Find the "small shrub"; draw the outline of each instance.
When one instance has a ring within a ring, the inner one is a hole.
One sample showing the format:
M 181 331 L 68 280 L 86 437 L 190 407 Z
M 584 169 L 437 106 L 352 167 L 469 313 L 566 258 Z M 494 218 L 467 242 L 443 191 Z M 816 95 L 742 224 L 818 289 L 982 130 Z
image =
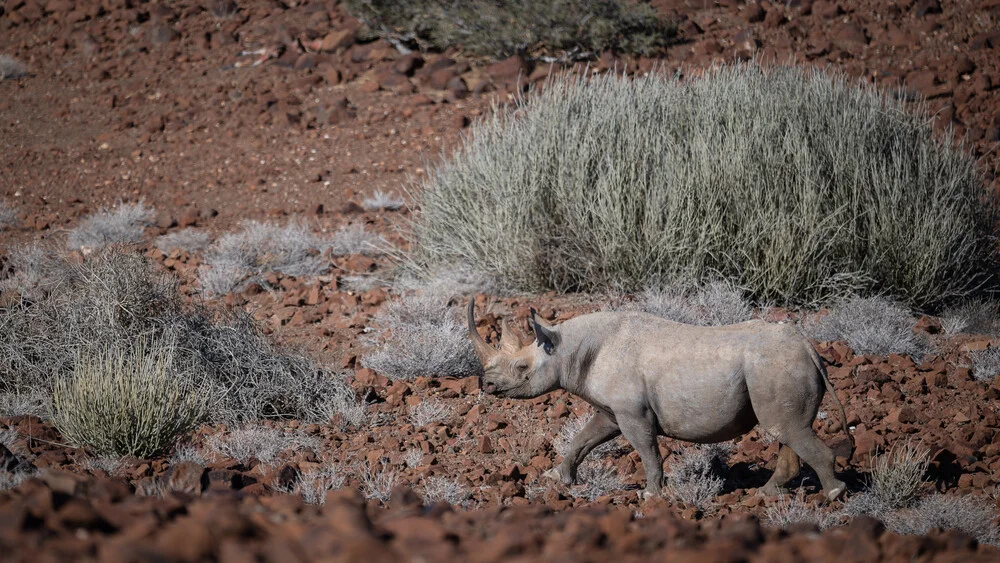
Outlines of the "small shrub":
M 342 423 L 359 425 L 365 422 L 365 409 L 341 374 L 323 369 L 303 353 L 274 346 L 251 315 L 241 311 L 211 310 L 199 304 L 185 305 L 174 280 L 161 274 L 142 256 L 116 246 L 96 252 L 77 264 L 33 248 L 14 261 L 14 272 L 7 268 L 0 274 L 2 289 L 21 292 L 22 298 L 0 305 L 0 400 L 13 408 L 31 408 L 50 393 L 54 376 L 72 375 L 78 355 L 93 348 L 126 349 L 141 338 L 175 341 L 173 370 L 190 378 L 190 383 L 207 395 L 210 421 L 238 424 L 262 418 L 297 418 L 305 421 L 326 423 L 339 413 Z
M 716 498 L 723 488 L 725 480 L 722 476 L 727 468 L 726 464 L 731 448 L 729 443 L 689 446 L 671 465 L 667 480 L 666 494 L 676 502 L 681 502 L 709 513 L 713 508 Z
M 103 471 L 109 476 L 115 476 L 121 473 L 125 467 L 125 463 L 122 458 L 114 457 L 87 457 L 81 465 L 85 469 L 93 473 L 98 470 Z
M 820 531 L 840 523 L 840 515 L 834 512 L 824 512 L 820 507 L 805 501 L 803 491 L 800 489 L 796 496 L 785 499 L 766 508 L 763 521 L 766 525 L 783 529 L 795 524 L 804 523 L 815 524 Z
M 804 327 L 810 337 L 820 341 L 845 340 L 855 353 L 885 356 L 894 353 L 908 355 L 918 359 L 924 356 L 929 350 L 929 346 L 925 340 L 913 330 L 916 322 L 908 309 L 902 305 L 879 296 L 864 298 L 855 296 L 843 301 L 824 317 L 812 323 L 806 323 Z
M 422 451 L 418 449 L 410 449 L 405 452 L 403 459 L 407 467 L 412 469 L 422 465 L 424 455 Z
M 211 237 L 207 232 L 201 231 L 191 228 L 186 228 L 178 231 L 162 235 L 156 239 L 155 246 L 161 251 L 169 254 L 172 250 L 177 249 L 191 253 L 203 250 L 208 246 Z
M 172 465 L 189 462 L 204 466 L 208 465 L 207 460 L 197 448 L 190 444 L 182 444 L 177 447 L 170 459 L 170 464 Z
M 1000 321 L 1000 302 L 993 300 L 974 300 L 947 309 L 942 313 L 941 324 L 946 334 L 951 335 L 962 333 L 975 333 L 992 334 L 996 332 Z
M 470 492 L 459 481 L 445 477 L 437 476 L 433 476 L 422 479 L 422 491 L 425 504 L 430 505 L 434 504 L 442 500 L 453 506 L 461 506 L 470 497 Z
M 100 456 L 123 456 L 150 457 L 171 447 L 177 437 L 193 428 L 205 415 L 205 404 L 198 389 L 189 384 L 188 379 L 173 371 L 174 347 L 173 342 L 153 341 L 149 342 L 139 341 L 133 347 L 125 349 L 101 348 L 83 352 L 77 360 L 71 376 L 58 379 L 53 388 L 53 422 L 62 435 L 72 443 L 88 447 Z
M 973 374 L 974 378 L 981 381 L 989 381 L 996 377 L 1000 372 L 1000 348 L 991 347 L 984 350 L 970 352 L 968 355 L 972 362 Z
M 376 499 L 385 503 L 389 501 L 392 490 L 396 483 L 397 477 L 396 471 L 390 467 L 387 461 L 383 459 L 377 468 L 366 462 L 362 464 L 359 469 L 358 476 L 361 486 L 362 493 L 366 499 Z
M 919 496 L 923 479 L 930 462 L 929 451 L 908 441 L 902 444 L 897 443 L 888 454 L 876 455 L 871 462 L 871 472 L 868 490 L 882 503 L 892 509 L 902 508 L 912 505 Z
M 370 197 L 363 199 L 362 206 L 365 210 L 372 211 L 384 210 L 395 211 L 400 209 L 406 204 L 401 198 L 391 193 L 385 192 L 381 190 L 375 190 Z
M 103 209 L 83 219 L 79 225 L 70 231 L 68 238 L 68 246 L 72 249 L 99 249 L 114 243 L 134 243 L 141 242 L 144 229 L 151 224 L 153 217 L 153 210 L 145 206 L 141 201 L 134 204 L 120 203 L 117 208 Z
M 14 225 L 17 220 L 17 211 L 5 201 L 0 201 L 0 232 Z
M 560 77 L 548 82 L 543 90 L 475 125 L 451 157 L 432 169 L 419 188 L 409 262 L 428 276 L 448 265 L 462 264 L 510 291 L 639 291 L 650 286 L 692 288 L 714 279 L 733 280 L 755 303 L 810 305 L 850 295 L 892 294 L 917 307 L 940 305 L 996 285 L 996 203 L 985 195 L 983 177 L 972 155 L 948 138 L 937 138 L 923 108 L 915 112 L 885 91 L 824 72 L 802 68 L 766 68 L 750 63 L 722 66 L 694 79 L 653 74 L 633 80 L 614 75 Z
M 455 308 L 446 306 L 446 301 L 432 295 L 413 295 L 386 305 L 376 316 L 375 322 L 382 328 L 376 349 L 362 358 L 362 364 L 389 378 L 407 380 L 422 376 L 432 377 L 439 376 L 460 377 L 478 373 L 481 369 L 468 338 L 467 328 L 459 319 L 459 313 Z
M 333 254 L 338 256 L 358 254 L 369 255 L 378 255 L 383 253 L 386 243 L 382 237 L 365 229 L 363 225 L 354 225 L 342 228 L 335 233 L 330 244 Z
M 446 0 L 424 0 L 409 2 L 394 0 L 349 0 L 347 4 L 349 12 L 387 40 L 401 46 L 408 45 L 425 49 L 443 50 L 453 46 L 460 46 L 469 53 L 496 57 L 541 52 L 563 56 L 586 57 L 605 50 L 612 50 L 648 56 L 665 45 L 675 33 L 674 25 L 660 20 L 654 9 L 642 3 L 625 0 L 561 0 L 542 2 L 526 0 L 471 0 L 463 2 L 453 2 Z
M 990 501 L 970 495 L 955 496 L 936 493 L 925 498 L 912 508 L 895 512 L 884 522 L 891 531 L 901 534 L 923 535 L 933 529 L 958 530 L 967 534 L 982 543 L 1000 547 L 1000 527 L 997 523 L 997 515 Z
M 51 407 L 50 396 L 42 389 L 29 390 L 0 393 L 0 417 L 15 417 L 33 415 L 31 416 L 45 417 L 49 414 Z
M 449 406 L 441 401 L 429 399 L 425 399 L 418 404 L 413 406 L 409 410 L 409 419 L 414 426 L 419 428 L 434 423 L 443 422 L 449 418 L 453 413 L 453 409 Z
M 302 472 L 296 484 L 296 488 L 307 504 L 324 505 L 329 491 L 342 488 L 346 478 L 343 472 L 337 465 L 327 465 L 318 469 Z
M 618 308 L 620 310 L 640 310 L 670 320 L 687 324 L 703 326 L 713 326 L 734 324 L 750 320 L 753 316 L 753 309 L 743 296 L 741 291 L 730 283 L 716 281 L 686 292 L 680 288 L 648 289 L 639 295 L 637 299 Z
M 611 463 L 588 457 L 579 465 L 577 477 L 580 484 L 573 487 L 572 491 L 575 495 L 592 501 L 600 497 L 620 491 L 624 486 L 622 478 L 617 468 Z
M 199 268 L 198 278 L 203 291 L 211 296 L 242 290 L 248 284 L 254 282 L 267 286 L 263 277 L 265 273 L 274 272 L 297 277 L 321 274 L 329 268 L 329 261 L 320 254 L 330 244 L 315 235 L 302 223 L 291 222 L 284 226 L 254 221 L 246 221 L 239 232 L 226 234 L 218 238 L 205 252 L 205 264 Z
M 275 462 L 283 451 L 290 449 L 310 448 L 316 450 L 321 442 L 317 439 L 300 433 L 290 433 L 274 428 L 254 424 L 250 424 L 233 430 L 221 435 L 211 436 L 207 445 L 216 453 L 226 458 L 232 459 L 242 463 L 246 463 L 253 459 L 265 464 L 271 464 Z
M 28 75 L 28 71 L 27 67 L 22 61 L 7 55 L 0 54 L 0 82 L 1 82 L 7 79 L 14 79 L 23 77 Z
M 220 19 L 229 19 L 238 14 L 239 10 L 237 3 L 233 0 L 211 0 L 208 4 L 209 10 L 214 17 Z
M 17 472 L 12 472 L 0 469 L 0 492 L 9 490 L 18 487 L 20 484 L 34 476 L 34 472 L 29 471 Z

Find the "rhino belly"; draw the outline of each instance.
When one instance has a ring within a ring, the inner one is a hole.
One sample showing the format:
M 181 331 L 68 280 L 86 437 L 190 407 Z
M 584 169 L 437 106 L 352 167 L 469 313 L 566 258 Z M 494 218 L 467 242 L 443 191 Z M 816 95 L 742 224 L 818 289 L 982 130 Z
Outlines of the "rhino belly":
M 739 372 L 722 377 L 707 376 L 695 379 L 687 385 L 669 385 L 657 390 L 656 397 L 650 397 L 650 401 L 656 414 L 662 435 L 679 440 L 700 443 L 712 443 L 730 440 L 745 434 L 758 424 L 745 383 Z

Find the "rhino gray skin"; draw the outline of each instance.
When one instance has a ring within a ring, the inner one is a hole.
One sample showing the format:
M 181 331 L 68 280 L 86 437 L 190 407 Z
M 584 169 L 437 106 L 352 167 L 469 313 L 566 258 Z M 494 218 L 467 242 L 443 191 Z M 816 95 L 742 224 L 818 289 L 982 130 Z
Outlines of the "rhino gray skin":
M 576 435 L 561 465 L 546 474 L 567 484 L 575 482 L 579 463 L 596 447 L 622 433 L 640 455 L 648 481 L 641 497 L 660 494 L 664 475 L 657 440 L 658 435 L 695 443 L 713 443 L 737 438 L 759 425 L 781 443 L 776 470 L 761 492 L 774 495 L 799 472 L 799 457 L 816 470 L 828 500 L 841 495 L 846 485 L 834 476 L 835 455 L 815 434 L 811 427 L 826 389 L 830 391 L 840 411 L 843 427 L 853 445 L 843 407 L 828 379 L 822 358 L 794 326 L 754 320 L 729 326 L 696 326 L 673 322 L 642 312 L 600 312 L 579 316 L 554 327 L 542 322 L 532 308 L 531 321 L 536 338 L 533 345 L 524 346 L 504 319 L 499 350 L 487 343 L 475 328 L 473 299 L 468 306 L 469 335 L 484 370 L 481 380 L 483 391 L 503 397 L 532 398 L 560 388 L 583 398 L 597 410 L 590 422 Z

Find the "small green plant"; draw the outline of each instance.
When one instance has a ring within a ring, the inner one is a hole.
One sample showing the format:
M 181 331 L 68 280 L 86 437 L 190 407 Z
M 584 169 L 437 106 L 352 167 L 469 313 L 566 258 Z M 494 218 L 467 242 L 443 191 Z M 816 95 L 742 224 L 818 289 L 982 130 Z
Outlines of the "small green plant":
M 643 55 L 649 55 L 666 45 L 675 36 L 676 26 L 671 22 L 661 20 L 654 9 L 647 4 L 629 0 L 549 0 L 542 2 L 527 0 L 470 0 L 458 2 L 451 0 L 348 0 L 346 4 L 350 13 L 366 24 L 373 32 L 400 46 L 440 50 L 458 45 L 469 53 L 486 56 L 503 57 L 515 54 L 543 54 L 576 58 L 587 57 L 606 50 Z
M 193 428 L 204 417 L 206 405 L 199 392 L 173 369 L 174 346 L 169 342 L 140 339 L 130 348 L 103 348 L 82 352 L 78 357 L 71 375 L 56 380 L 53 387 L 53 422 L 66 439 L 72 443 L 87 447 L 100 456 L 133 456 L 145 458 L 168 450 L 179 436 Z

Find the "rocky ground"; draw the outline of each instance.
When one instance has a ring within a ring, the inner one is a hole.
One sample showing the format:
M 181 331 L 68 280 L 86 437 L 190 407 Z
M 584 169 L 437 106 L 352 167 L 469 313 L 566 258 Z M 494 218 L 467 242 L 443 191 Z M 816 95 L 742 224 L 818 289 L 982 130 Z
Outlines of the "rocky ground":
M 268 462 L 211 456 L 209 442 L 231 429 L 203 426 L 190 439 L 197 456 L 97 463 L 81 449 L 67 447 L 50 425 L 30 415 L 1 421 L 16 433 L 0 453 L 6 470 L 29 464 L 38 476 L 0 495 L 0 547 L 19 559 L 93 558 L 125 560 L 257 559 L 570 560 L 640 559 L 664 554 L 701 560 L 880 559 L 996 560 L 1000 552 L 953 531 L 900 537 L 865 517 L 820 533 L 811 525 L 765 528 L 757 521 L 787 500 L 756 495 L 776 463 L 777 445 L 754 431 L 734 445 L 723 492 L 709 509 L 663 499 L 640 502 L 635 493 L 643 479 L 639 457 L 620 441 L 605 466 L 617 486 L 603 490 L 552 485 L 539 475 L 561 459 L 553 445 L 564 425 L 589 413 L 589 406 L 560 391 L 528 402 L 480 395 L 476 378 L 388 379 L 361 365 L 376 314 L 393 295 L 383 286 L 359 291 L 344 282 L 350 276 L 385 273 L 392 265 L 387 257 L 356 254 L 333 258 L 331 274 L 307 280 L 273 276 L 274 293 L 255 286 L 219 301 L 250 309 L 278 339 L 304 347 L 331 366 L 353 373 L 352 386 L 370 402 L 371 424 L 362 429 L 286 421 L 267 425 L 310 438 L 307 447 L 288 447 Z M 30 76 L 0 82 L 0 197 L 18 211 L 18 225 L 0 233 L 0 248 L 35 240 L 64 246 L 65 231 L 98 208 L 141 199 L 158 212 L 145 240 L 193 226 L 221 235 L 247 219 L 302 219 L 326 234 L 346 225 L 363 225 L 403 249 L 408 212 L 364 205 L 378 191 L 397 194 L 454 144 L 468 124 L 552 72 L 548 65 L 514 58 L 496 62 L 466 58 L 461 52 L 403 55 L 385 41 L 356 42 L 359 25 L 335 2 L 262 1 L 8 0 L 0 4 L 0 52 L 27 62 Z M 952 127 L 981 159 L 990 187 L 998 193 L 1000 126 L 1000 2 L 967 0 L 763 2 L 658 0 L 661 13 L 679 20 L 679 41 L 658 59 L 602 56 L 589 68 L 695 73 L 715 62 L 754 58 L 828 67 L 925 97 L 941 128 Z M 1000 379 L 974 379 L 967 354 L 990 344 L 988 336 L 945 336 L 934 318 L 917 324 L 939 351 L 918 364 L 905 357 L 855 355 L 844 343 L 817 343 L 848 416 L 858 450 L 851 461 L 838 460 L 854 492 L 859 491 L 873 455 L 909 437 L 931 449 L 928 490 L 991 497 L 999 481 Z M 478 298 L 484 334 L 496 336 L 499 317 L 511 316 L 526 338 L 528 305 L 557 322 L 603 305 L 598 297 L 541 295 L 528 298 Z M 153 261 L 179 276 L 183 291 L 196 298 L 201 253 L 156 250 L 150 242 L 143 249 Z M 345 480 L 319 507 L 292 493 L 301 478 L 335 462 Z M 450 503 L 422 503 L 432 484 L 449 481 L 463 492 Z M 840 422 L 832 415 L 815 424 L 820 436 L 832 446 L 845 438 Z M 411 413 L 422 404 L 442 407 L 437 421 L 415 426 Z M 684 444 L 662 440 L 667 469 L 684 453 Z M 819 505 L 814 476 L 800 477 L 806 504 Z

